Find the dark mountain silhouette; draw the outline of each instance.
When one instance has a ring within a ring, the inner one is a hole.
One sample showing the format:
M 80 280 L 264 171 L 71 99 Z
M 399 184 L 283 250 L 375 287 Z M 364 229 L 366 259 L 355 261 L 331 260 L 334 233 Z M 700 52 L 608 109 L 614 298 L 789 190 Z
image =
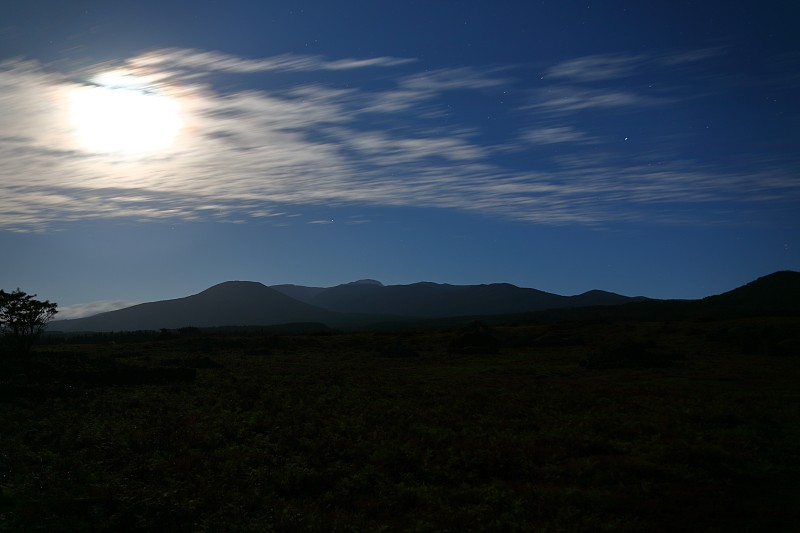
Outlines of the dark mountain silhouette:
M 289 297 L 260 283 L 244 281 L 228 281 L 214 286 L 197 294 L 183 298 L 146 303 L 89 317 L 69 320 L 53 321 L 48 328 L 52 331 L 105 331 L 174 329 L 189 326 L 200 327 L 268 325 L 297 322 L 337 322 L 336 313 L 317 308 Z
M 374 280 L 363 280 L 329 288 L 280 285 L 269 287 L 257 282 L 234 281 L 222 283 L 193 296 L 142 304 L 85 318 L 50 322 L 49 331 L 121 331 L 171 329 L 190 326 L 205 328 L 232 326 L 265 326 L 296 323 L 319 323 L 334 327 L 361 327 L 379 322 L 440 321 L 454 317 L 492 317 L 493 321 L 540 319 L 554 320 L 593 319 L 658 320 L 685 318 L 749 316 L 771 314 L 800 315 L 800 272 L 784 271 L 765 276 L 732 291 L 698 300 L 652 300 L 641 297 L 628 297 L 604 291 L 595 290 L 574 296 L 564 296 L 509 284 L 453 285 L 427 282 L 385 286 Z
M 290 284 L 283 284 L 281 285 L 273 285 L 272 288 L 286 295 L 305 303 L 312 304 L 315 298 L 321 293 L 331 290 L 330 288 L 318 287 L 312 287 Z M 341 285 L 336 287 L 349 287 L 353 288 L 367 286 L 365 287 L 383 286 L 380 281 L 369 279 L 364 279 Z
M 755 314 L 770 313 L 768 312 L 796 314 L 800 313 L 800 272 L 788 271 L 780 271 L 769 275 L 761 277 L 739 288 L 717 295 L 706 297 L 699 302 L 701 308 L 705 310 L 717 310 L 732 313 Z
M 745 285 L 718 295 L 711 296 L 698 300 L 653 300 L 645 299 L 619 305 L 593 306 L 579 306 L 549 310 L 528 315 L 527 319 L 572 320 L 601 319 L 606 320 L 659 320 L 741 318 L 760 316 L 800 316 L 800 273 L 792 271 L 780 271 L 757 279 Z
M 321 287 L 312 287 L 289 284 L 282 284 L 280 285 L 274 285 L 269 287 L 285 295 L 302 302 L 309 303 L 317 294 L 328 289 Z
M 615 305 L 636 300 L 631 298 L 603 291 L 591 291 L 577 296 L 567 297 L 528 288 L 522 288 L 509 284 L 467 285 L 454 285 L 423 282 L 407 285 L 393 285 L 385 286 L 374 280 L 361 280 L 356 282 L 316 291 L 304 301 L 318 307 L 342 313 L 422 318 L 435 318 L 455 316 L 504 314 L 526 312 L 557 308 L 592 305 Z M 288 295 L 301 293 L 294 286 L 286 291 L 282 285 L 274 287 Z

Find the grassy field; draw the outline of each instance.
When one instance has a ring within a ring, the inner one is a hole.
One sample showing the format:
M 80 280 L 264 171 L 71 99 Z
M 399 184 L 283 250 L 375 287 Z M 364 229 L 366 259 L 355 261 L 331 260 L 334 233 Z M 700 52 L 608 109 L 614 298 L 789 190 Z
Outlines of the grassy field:
M 138 343 L 39 346 L 27 359 L 5 357 L 0 382 L 0 531 L 800 531 L 800 352 L 796 353 L 799 319 L 651 323 L 547 323 L 501 327 L 478 338 L 462 331 L 275 336 L 195 335 Z

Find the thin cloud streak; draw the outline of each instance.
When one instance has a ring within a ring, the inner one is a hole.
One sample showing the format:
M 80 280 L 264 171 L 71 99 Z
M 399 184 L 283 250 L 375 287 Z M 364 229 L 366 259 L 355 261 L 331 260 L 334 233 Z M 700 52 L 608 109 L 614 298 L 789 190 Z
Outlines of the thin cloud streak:
M 726 53 L 726 48 L 722 46 L 717 46 L 679 52 L 669 54 L 665 54 L 658 58 L 657 60 L 666 65 L 681 65 L 703 61 L 717 57 Z
M 568 86 L 554 86 L 538 91 L 534 102 L 527 108 L 557 113 L 570 113 L 590 109 L 636 108 L 658 105 L 666 105 L 673 101 L 668 97 L 652 97 L 617 89 L 593 89 Z
M 619 55 L 593 55 L 568 60 L 553 66 L 545 71 L 545 78 L 561 78 L 576 82 L 590 82 L 614 79 L 629 76 L 635 73 L 636 68 L 641 65 L 645 57 L 640 55 L 629 56 Z
M 570 126 L 556 126 L 554 127 L 535 128 L 524 132 L 519 136 L 524 142 L 536 145 L 558 144 L 563 143 L 588 144 L 595 144 L 600 141 L 584 132 Z
M 347 70 L 376 67 L 394 67 L 417 62 L 412 58 L 379 57 L 364 59 L 356 59 L 328 60 L 321 56 L 287 54 L 261 59 L 253 59 L 243 58 L 220 52 L 189 49 L 167 49 L 141 55 L 126 62 L 129 68 L 162 71 L 174 71 L 179 70 L 207 72 L 223 72 L 245 74 L 274 71 L 305 72 L 320 70 Z

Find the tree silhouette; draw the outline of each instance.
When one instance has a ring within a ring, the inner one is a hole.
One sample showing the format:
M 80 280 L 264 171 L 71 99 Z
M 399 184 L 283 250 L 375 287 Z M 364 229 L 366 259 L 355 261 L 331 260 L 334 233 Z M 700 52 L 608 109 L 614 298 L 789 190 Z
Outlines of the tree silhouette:
M 35 300 L 35 294 L 29 295 L 18 288 L 15 291 L 8 293 L 0 289 L 0 333 L 9 338 L 21 353 L 28 353 L 36 339 L 40 336 L 47 323 L 57 312 L 57 304 L 46 301 Z

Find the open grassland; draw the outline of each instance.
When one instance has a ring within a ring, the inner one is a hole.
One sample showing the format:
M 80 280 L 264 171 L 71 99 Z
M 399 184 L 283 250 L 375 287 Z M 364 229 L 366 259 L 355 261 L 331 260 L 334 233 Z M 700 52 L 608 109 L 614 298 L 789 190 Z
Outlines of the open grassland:
M 800 526 L 800 353 L 795 353 L 800 320 L 775 318 L 728 321 L 653 323 L 547 323 L 500 327 L 476 340 L 459 331 L 280 336 L 194 335 L 141 343 L 41 346 L 26 359 L 5 357 L 0 383 L 0 531 L 758 531 L 797 531 Z

